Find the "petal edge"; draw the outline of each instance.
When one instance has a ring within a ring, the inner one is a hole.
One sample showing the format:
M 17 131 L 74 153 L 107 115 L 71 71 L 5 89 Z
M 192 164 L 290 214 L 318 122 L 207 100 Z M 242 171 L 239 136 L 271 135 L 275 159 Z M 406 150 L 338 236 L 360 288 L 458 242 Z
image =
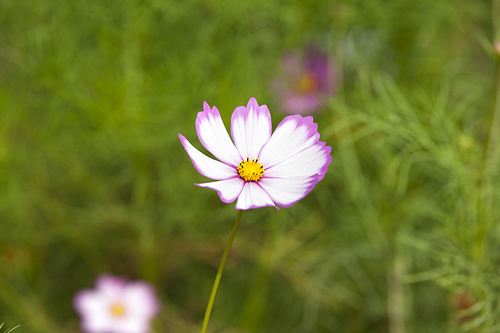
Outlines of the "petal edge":
M 264 163 L 265 167 L 270 167 L 275 165 L 290 157 L 308 147 L 318 142 L 320 136 L 317 130 L 318 126 L 313 120 L 311 116 L 302 117 L 301 115 L 292 115 L 284 118 L 277 127 L 271 137 L 264 146 L 259 154 L 259 159 Z
M 324 176 L 319 175 L 313 175 L 315 176 L 297 179 L 271 178 L 262 178 L 260 181 L 261 186 L 265 189 L 275 203 L 282 207 L 289 207 L 301 200 L 308 194 L 310 193 L 315 186 Z
M 241 161 L 240 154 L 231 140 L 218 110 L 215 106 L 211 109 L 206 101 L 203 106 L 204 110 L 198 113 L 195 123 L 196 131 L 199 139 L 202 144 L 211 154 L 224 163 L 232 166 L 237 167 L 240 161 Z
M 214 182 L 206 183 L 194 184 L 201 187 L 212 189 L 216 190 L 218 194 L 220 199 L 225 203 L 230 203 L 237 199 L 241 193 L 243 189 L 244 185 L 244 181 L 238 177 Z
M 242 159 L 249 157 L 252 159 L 257 158 L 260 151 L 271 136 L 272 128 L 271 115 L 266 104 L 259 106 L 256 99 L 253 96 L 249 101 L 246 107 L 242 106 L 237 107 L 233 112 L 231 119 L 231 136 L 233 139 L 234 143 L 240 154 Z
M 201 174 L 206 177 L 216 180 L 221 180 L 228 179 L 234 177 L 237 173 L 236 169 L 221 162 L 208 157 L 193 146 L 182 134 L 178 134 L 179 137 L 183 146 L 191 160 L 194 166 L 198 171 Z
M 277 207 L 270 196 L 264 188 L 260 186 L 258 182 L 245 182 L 243 189 L 241 193 L 238 198 L 235 209 L 241 210 L 245 210 L 259 208 L 269 206 L 273 206 L 279 210 L 279 207 Z

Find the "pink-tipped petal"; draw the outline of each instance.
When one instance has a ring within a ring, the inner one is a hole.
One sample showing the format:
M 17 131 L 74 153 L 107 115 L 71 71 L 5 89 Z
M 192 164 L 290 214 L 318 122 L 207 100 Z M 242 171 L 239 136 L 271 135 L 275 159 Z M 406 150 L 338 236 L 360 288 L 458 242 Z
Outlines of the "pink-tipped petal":
M 204 102 L 204 111 L 198 113 L 196 121 L 196 130 L 201 143 L 206 149 L 218 159 L 226 164 L 237 167 L 241 160 L 240 155 L 234 144 L 232 142 L 221 118 L 219 110 L 215 106 L 211 109 L 208 103 Z
M 318 142 L 294 154 L 269 168 L 266 167 L 265 173 L 265 177 L 290 178 L 299 178 L 308 177 L 316 175 L 320 175 L 320 179 L 318 181 L 323 178 L 332 159 L 330 154 L 331 150 L 331 147 L 325 146 L 325 142 Z
M 190 158 L 193 164 L 200 174 L 204 175 L 206 177 L 216 180 L 222 180 L 232 178 L 238 174 L 236 168 L 232 167 L 220 162 L 210 158 L 198 150 L 182 135 L 178 134 L 179 137 L 183 146 Z
M 271 136 L 272 130 L 271 116 L 267 106 L 263 105 L 259 106 L 255 98 L 251 97 L 246 107 L 242 106 L 236 108 L 233 113 L 231 119 L 231 136 L 243 160 L 247 157 L 251 159 L 257 158 L 260 151 L 264 144 L 268 141 Z
M 127 280 L 121 277 L 116 277 L 106 273 L 100 275 L 97 279 L 95 284 L 96 288 L 103 293 L 113 297 L 122 293 L 127 283 Z
M 282 207 L 289 207 L 305 197 L 323 177 L 319 175 L 314 175 L 316 176 L 295 179 L 273 178 L 262 178 L 259 182 L 261 185 L 271 197 L 276 204 Z
M 278 209 L 268 193 L 256 182 L 246 182 L 241 193 L 238 198 L 235 208 L 239 210 L 245 210 L 263 207 L 270 206 L 276 207 Z
M 213 182 L 208 183 L 196 184 L 198 186 L 216 190 L 221 200 L 225 203 L 230 203 L 237 199 L 242 191 L 245 183 L 241 178 L 235 176 L 235 178 Z
M 311 116 L 303 117 L 299 115 L 292 115 L 284 118 L 278 126 L 269 140 L 262 149 L 258 157 L 260 162 L 263 163 L 266 170 L 275 165 L 296 154 L 306 148 L 318 142 L 320 134 L 317 131 L 317 124 L 313 122 L 313 118 Z

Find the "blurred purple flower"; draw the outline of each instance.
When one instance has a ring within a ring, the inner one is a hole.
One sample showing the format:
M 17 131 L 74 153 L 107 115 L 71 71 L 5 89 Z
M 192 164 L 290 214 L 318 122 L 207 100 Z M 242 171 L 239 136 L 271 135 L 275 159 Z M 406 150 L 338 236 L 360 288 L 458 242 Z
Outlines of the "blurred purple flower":
M 160 308 L 160 303 L 156 296 L 154 288 L 151 284 L 143 281 L 135 281 L 129 282 L 124 278 L 103 274 L 96 280 L 95 289 L 88 289 L 79 291 L 75 296 L 73 300 L 73 304 L 76 311 L 81 316 L 81 330 L 87 333 L 146 333 L 151 331 L 150 321 L 158 314 Z
M 337 73 L 337 69 L 333 61 L 328 54 L 313 47 L 309 47 L 302 56 L 298 51 L 289 51 L 283 56 L 282 63 L 284 73 L 283 77 L 277 80 L 273 83 L 273 87 L 281 104 L 282 111 L 288 114 L 295 114 L 308 115 L 316 113 L 320 109 L 325 107 L 325 100 L 334 96 L 338 84 Z

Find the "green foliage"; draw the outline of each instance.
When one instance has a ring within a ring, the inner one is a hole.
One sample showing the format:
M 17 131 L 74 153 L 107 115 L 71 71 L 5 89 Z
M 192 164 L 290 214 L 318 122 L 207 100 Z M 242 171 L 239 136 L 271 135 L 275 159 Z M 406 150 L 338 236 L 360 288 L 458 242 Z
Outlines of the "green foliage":
M 245 104 L 251 96 L 270 107 L 275 125 L 284 117 L 269 86 L 279 74 L 282 54 L 312 43 L 330 52 L 337 62 L 340 85 L 336 96 L 316 118 L 322 139 L 332 146 L 333 161 L 325 178 L 303 201 L 280 211 L 268 208 L 246 212 L 230 253 L 209 326 L 213 332 L 347 332 L 498 332 L 500 328 L 500 234 L 498 118 L 498 58 L 491 47 L 500 17 L 493 17 L 490 2 L 458 0 L 270 1 L 208 1 L 110 0 L 54 1 L 0 1 L 0 245 L 0 313 L 6 322 L 22 323 L 22 332 L 79 332 L 78 319 L 71 306 L 74 292 L 89 287 L 103 271 L 155 283 L 164 308 L 155 325 L 155 332 L 198 332 L 220 258 L 236 215 L 233 205 L 222 204 L 215 192 L 193 186 L 206 180 L 196 172 L 179 142 L 177 132 L 197 142 L 193 123 L 204 101 L 219 108 L 227 127 L 234 107 Z
M 10 333 L 14 331 L 14 330 L 20 326 L 21 325 L 18 325 L 14 327 L 6 330 L 4 333 Z M 4 324 L 5 323 L 1 323 L 0 325 L 0 329 L 2 329 L 2 328 Z

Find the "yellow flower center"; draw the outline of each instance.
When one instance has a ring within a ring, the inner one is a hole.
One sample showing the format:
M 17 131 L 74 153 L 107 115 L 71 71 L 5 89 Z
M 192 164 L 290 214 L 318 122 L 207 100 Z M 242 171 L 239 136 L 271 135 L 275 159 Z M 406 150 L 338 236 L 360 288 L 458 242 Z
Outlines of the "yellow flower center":
M 315 91 L 316 89 L 317 84 L 315 79 L 311 74 L 307 73 L 303 73 L 300 80 L 299 85 L 299 91 L 302 93 L 306 94 Z
M 121 304 L 120 303 L 116 303 L 111 306 L 111 311 L 112 315 L 117 316 L 115 317 L 120 317 L 124 315 L 126 311 L 125 307 Z
M 258 158 L 250 160 L 248 156 L 247 159 L 241 161 L 237 169 L 239 174 L 241 178 L 248 182 L 249 181 L 257 181 L 263 176 L 264 172 L 264 166 L 258 163 Z

